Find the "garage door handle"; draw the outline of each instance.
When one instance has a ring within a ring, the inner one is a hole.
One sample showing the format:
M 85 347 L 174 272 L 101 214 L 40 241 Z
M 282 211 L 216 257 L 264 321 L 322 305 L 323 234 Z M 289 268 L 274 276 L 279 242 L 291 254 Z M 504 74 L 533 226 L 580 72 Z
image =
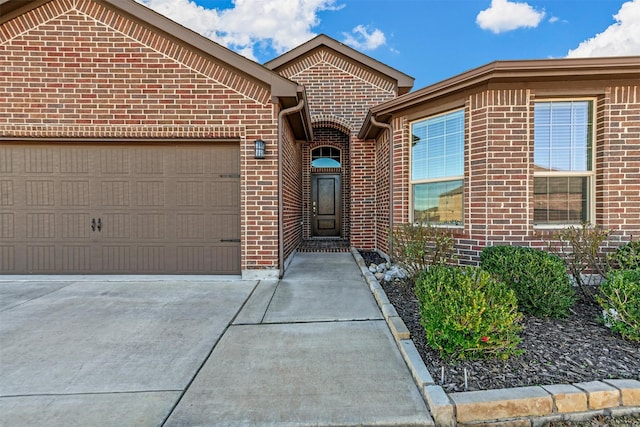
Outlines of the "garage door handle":
M 240 240 L 240 239 L 222 239 L 219 241 L 224 242 L 238 242 L 239 244 Z
M 92 218 L 90 224 L 92 232 L 95 232 L 96 228 L 100 233 L 102 226 L 101 218 L 98 218 L 96 223 L 96 219 L 94 218 Z

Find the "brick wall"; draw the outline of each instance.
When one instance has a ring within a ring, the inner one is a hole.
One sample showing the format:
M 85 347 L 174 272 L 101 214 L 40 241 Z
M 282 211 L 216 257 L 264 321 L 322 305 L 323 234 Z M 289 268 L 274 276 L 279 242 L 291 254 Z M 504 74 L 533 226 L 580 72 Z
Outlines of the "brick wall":
M 453 229 L 459 263 L 477 265 L 482 247 L 489 245 L 520 245 L 544 248 L 558 228 L 552 229 L 535 227 L 533 223 L 533 145 L 534 103 L 536 98 L 571 97 L 571 93 L 564 89 L 551 88 L 542 84 L 539 90 L 530 81 L 527 87 L 520 87 L 479 90 L 442 101 L 443 105 L 462 105 L 465 112 L 465 152 L 464 227 Z M 628 241 L 632 236 L 640 236 L 640 88 L 626 81 L 617 86 L 588 82 L 586 86 L 595 99 L 596 117 L 595 153 L 596 159 L 595 190 L 595 223 L 614 231 L 613 241 Z M 394 119 L 394 223 L 409 221 L 411 191 L 409 183 L 410 164 L 409 117 L 399 116 Z M 378 156 L 383 159 L 384 133 L 377 140 Z M 376 233 L 383 236 L 386 223 L 378 220 Z M 584 98 L 586 90 L 574 82 L 579 97 Z M 377 246 L 385 251 L 388 245 L 379 238 Z M 427 117 L 413 111 L 411 119 Z M 433 106 L 425 105 L 423 109 L 433 112 Z
M 478 191 L 470 187 L 467 193 L 470 205 L 467 209 L 472 227 L 468 230 L 474 235 L 483 228 L 488 244 L 499 244 L 506 241 L 513 243 L 526 241 L 533 211 L 531 203 L 533 162 L 533 144 L 532 107 L 529 91 L 523 90 L 490 90 L 470 96 L 468 118 L 469 128 L 469 141 L 473 141 L 466 174 L 469 181 L 475 183 L 480 187 Z M 476 115 L 478 111 L 480 124 L 476 124 Z
M 362 249 L 375 249 L 376 233 L 376 194 L 378 190 L 376 183 L 375 145 L 370 141 L 363 141 L 354 137 L 351 144 L 352 148 L 351 188 L 352 195 L 351 208 L 351 246 Z
M 282 185 L 283 195 L 283 219 L 284 259 L 286 260 L 297 247 L 303 238 L 301 225 L 303 216 L 302 165 L 302 149 L 301 144 L 297 143 L 289 127 L 285 125 L 283 132 L 283 163 L 282 167 L 283 179 Z
M 382 137 L 377 140 L 375 146 L 375 186 L 377 190 L 375 194 L 375 210 L 376 214 L 375 221 L 375 247 L 387 253 L 390 249 L 387 229 L 388 231 L 390 227 L 389 215 L 390 211 L 390 185 L 390 152 L 389 154 L 390 138 L 389 131 L 384 130 Z
M 598 222 L 608 229 L 619 230 L 614 236 L 624 241 L 634 236 L 637 240 L 640 236 L 640 86 L 636 85 L 607 87 L 604 95 L 598 98 L 596 130 L 597 134 L 596 161 L 596 217 Z
M 323 144 L 332 138 L 324 129 L 332 129 L 344 133 L 340 137 L 334 133 L 334 137 L 344 138 L 343 146 L 347 146 L 348 164 L 343 161 L 342 172 L 344 207 L 349 210 L 343 213 L 342 236 L 351 239 L 351 245 L 360 248 L 374 248 L 376 231 L 376 190 L 375 145 L 374 141 L 361 141 L 356 137 L 369 108 L 396 96 L 397 89 L 393 80 L 382 76 L 328 48 L 320 48 L 291 62 L 278 71 L 282 75 L 305 86 L 316 139 L 304 147 L 306 157 L 311 149 Z M 305 196 L 304 227 L 305 238 L 310 236 L 310 215 L 308 203 L 310 199 L 310 170 L 305 172 L 303 186 Z M 303 157 L 303 165 L 310 165 L 309 158 Z
M 393 124 L 394 133 L 393 140 L 393 193 L 393 206 L 394 224 L 409 222 L 410 208 L 410 196 L 411 192 L 410 185 L 410 150 L 407 146 L 407 142 L 411 136 L 409 120 L 405 117 L 395 118 Z
M 164 140 L 185 137 L 213 144 L 216 138 L 240 140 L 241 163 L 242 231 L 242 269 L 275 268 L 278 262 L 277 225 L 277 122 L 268 87 L 241 75 L 215 59 L 153 31 L 141 23 L 120 15 L 102 5 L 88 0 L 68 1 L 54 0 L 3 24 L 0 29 L 0 122 L 0 133 L 3 137 L 74 138 L 94 138 L 117 137 L 130 139 L 133 144 L 139 138 Z M 259 137 L 270 142 L 265 160 L 253 160 L 253 141 Z

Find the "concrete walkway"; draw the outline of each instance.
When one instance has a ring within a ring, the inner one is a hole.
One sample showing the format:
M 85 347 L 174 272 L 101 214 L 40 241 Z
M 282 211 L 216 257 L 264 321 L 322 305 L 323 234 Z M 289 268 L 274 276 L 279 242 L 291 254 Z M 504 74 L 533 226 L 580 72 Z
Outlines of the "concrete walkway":
M 414 383 L 373 298 L 351 254 L 339 253 L 305 253 L 296 255 L 283 280 L 254 282 L 159 281 L 139 282 L 25 282 L 18 285 L 0 279 L 0 425 L 203 426 L 434 425 L 419 391 Z

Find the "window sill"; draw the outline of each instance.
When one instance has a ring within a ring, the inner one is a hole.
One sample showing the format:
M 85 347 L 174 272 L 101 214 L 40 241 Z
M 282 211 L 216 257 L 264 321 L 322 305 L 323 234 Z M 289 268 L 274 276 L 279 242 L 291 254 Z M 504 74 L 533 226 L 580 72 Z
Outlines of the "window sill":
M 457 225 L 447 224 L 429 223 L 413 221 L 413 225 L 421 225 L 426 227 L 429 226 L 434 228 L 453 229 L 464 230 L 464 224 L 455 224 Z
M 570 224 L 544 224 L 538 225 L 534 224 L 534 230 L 561 230 L 573 227 L 574 228 L 581 228 L 583 224 L 579 223 L 572 223 Z

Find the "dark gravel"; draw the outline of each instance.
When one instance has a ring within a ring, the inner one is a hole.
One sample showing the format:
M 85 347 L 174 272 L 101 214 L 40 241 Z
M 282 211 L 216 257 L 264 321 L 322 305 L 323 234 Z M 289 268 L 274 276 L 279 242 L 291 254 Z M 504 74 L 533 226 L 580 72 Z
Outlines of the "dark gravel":
M 549 423 L 548 427 L 623 427 L 636 427 L 640 426 L 640 414 L 635 415 L 617 416 L 616 417 L 600 415 L 594 417 L 588 420 L 582 421 L 554 421 Z
M 410 281 L 397 281 L 382 284 L 383 289 L 410 331 L 412 339 L 434 380 L 448 392 L 452 392 L 581 382 L 614 378 L 623 379 L 640 379 L 640 345 L 623 339 L 604 326 L 600 320 L 600 309 L 592 298 L 581 297 L 573 308 L 570 316 L 565 319 L 545 319 L 525 316 L 521 333 L 522 341 L 518 347 L 525 351 L 522 355 L 510 357 L 507 361 L 492 359 L 453 361 L 443 360 L 438 353 L 427 345 L 419 317 L 418 303 Z M 385 262 L 376 252 L 362 252 L 366 264 Z M 467 386 L 465 390 L 464 372 L 467 370 Z

